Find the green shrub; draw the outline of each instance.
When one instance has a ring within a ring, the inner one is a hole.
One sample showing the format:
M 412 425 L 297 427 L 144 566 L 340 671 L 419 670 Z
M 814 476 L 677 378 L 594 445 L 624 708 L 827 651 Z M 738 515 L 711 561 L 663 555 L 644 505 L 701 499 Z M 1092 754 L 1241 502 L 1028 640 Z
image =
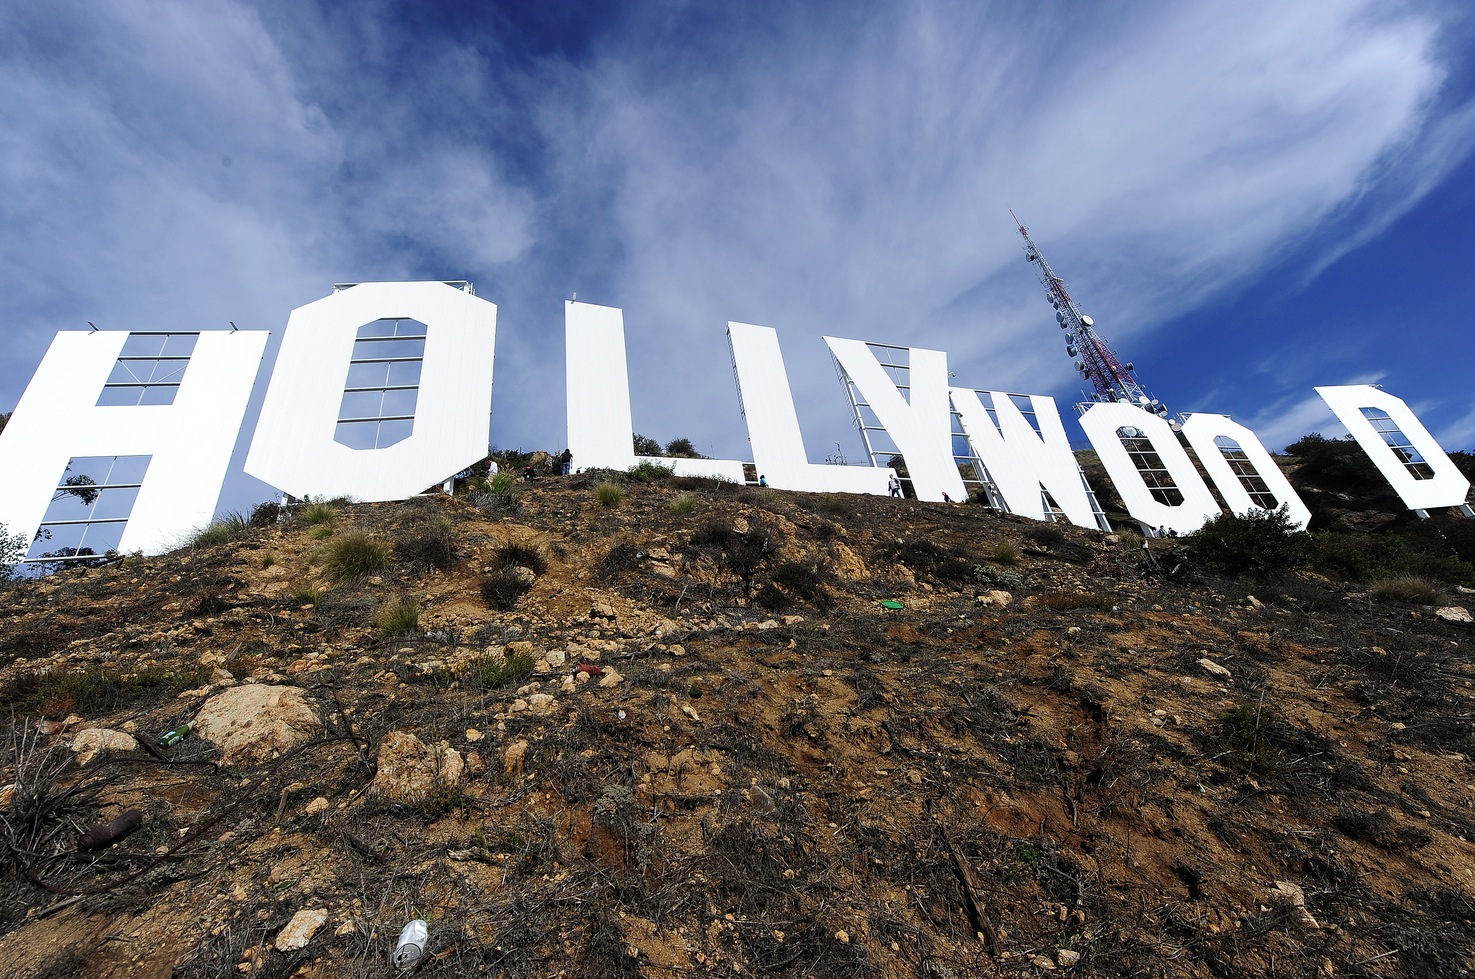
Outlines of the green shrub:
M 332 580 L 340 582 L 360 582 L 387 569 L 390 561 L 390 548 L 384 543 L 361 531 L 352 531 L 339 536 L 326 546 L 323 556 L 324 570 Z
M 623 572 L 634 570 L 639 567 L 642 555 L 637 546 L 628 541 L 621 541 L 613 544 L 600 561 L 598 566 L 600 575 L 605 578 L 612 578 Z
M 670 466 L 648 461 L 642 461 L 626 471 L 625 476 L 632 481 L 640 483 L 649 483 L 662 481 L 672 477 L 674 470 L 674 464 Z
M 454 564 L 456 558 L 451 521 L 440 516 L 421 513 L 402 524 L 397 531 L 394 546 L 395 557 L 413 571 L 446 570 Z
M 1442 598 L 1441 592 L 1436 586 L 1421 578 L 1413 576 L 1402 576 L 1375 583 L 1372 589 L 1373 596 L 1384 601 L 1425 606 L 1439 604 Z
M 324 540 L 332 536 L 334 532 L 334 526 L 330 523 L 322 523 L 310 527 L 308 531 L 308 537 L 312 540 Z
M 294 516 L 295 520 L 304 526 L 314 526 L 331 523 L 338 517 L 338 508 L 330 502 L 306 502 L 296 509 Z
M 1271 576 L 1284 574 L 1310 564 L 1314 555 L 1314 543 L 1310 535 L 1297 528 L 1291 519 L 1288 507 L 1284 505 L 1274 511 L 1254 509 L 1243 515 L 1224 512 L 1214 517 L 1185 539 L 1195 555 L 1206 565 L 1233 576 Z
M 309 583 L 300 585 L 294 589 L 290 596 L 293 603 L 299 606 L 306 605 L 316 605 L 322 595 L 322 590 L 317 586 Z
M 992 559 L 998 563 L 1011 566 L 1017 564 L 1020 554 L 1015 545 L 1009 542 L 999 542 L 992 548 Z
M 618 506 L 624 500 L 624 490 L 617 484 L 610 482 L 600 484 L 595 489 L 595 498 L 601 506 L 612 508 Z
M 283 509 L 277 501 L 265 501 L 252 507 L 248 520 L 249 525 L 253 527 L 270 527 L 275 525 L 282 516 Z
M 480 585 L 481 595 L 489 608 L 496 611 L 511 611 L 523 595 L 533 587 L 535 577 L 546 570 L 546 561 L 541 552 L 534 547 L 514 542 L 503 546 L 494 554 L 490 574 Z
M 247 529 L 247 520 L 237 513 L 230 513 L 195 531 L 188 539 L 187 546 L 194 548 L 213 547 L 233 540 L 240 536 Z
M 0 523 L 0 581 L 9 580 L 16 572 L 27 552 L 31 543 L 24 534 L 10 534 L 5 523 Z
M 463 671 L 463 679 L 471 686 L 485 690 L 490 690 L 521 683 L 533 675 L 536 664 L 534 658 L 526 652 L 511 652 L 501 655 L 493 653 L 485 654 L 471 661 Z
M 401 635 L 414 632 L 418 630 L 421 607 L 419 602 L 411 597 L 405 596 L 384 606 L 376 619 L 376 626 L 387 635 Z
M 696 500 L 690 493 L 681 493 L 669 501 L 666 508 L 669 513 L 678 515 L 690 513 L 695 509 L 696 504 Z
M 260 557 L 260 567 L 263 569 L 269 569 L 277 563 L 278 559 L 275 553 L 271 552 L 267 552 Z
M 1011 591 L 1020 590 L 1024 585 L 1024 581 L 1021 575 L 1014 571 L 982 565 L 973 567 L 973 576 L 975 581 L 980 587 L 1001 589 Z
M 1279 713 L 1275 708 L 1241 703 L 1220 716 L 1219 731 L 1221 742 L 1228 750 L 1235 765 L 1254 777 L 1265 779 L 1275 776 L 1279 768 L 1281 755 L 1277 727 L 1281 722 Z
M 772 576 L 773 583 L 782 587 L 788 593 L 821 609 L 827 609 L 833 606 L 835 600 L 826 587 L 833 579 L 833 574 L 826 565 L 818 561 L 788 561 L 780 564 L 774 569 Z
M 1071 611 L 1083 609 L 1092 609 L 1109 612 L 1114 609 L 1115 603 L 1111 597 L 1097 594 L 1057 591 L 1041 594 L 1037 600 L 1043 607 L 1056 611 Z

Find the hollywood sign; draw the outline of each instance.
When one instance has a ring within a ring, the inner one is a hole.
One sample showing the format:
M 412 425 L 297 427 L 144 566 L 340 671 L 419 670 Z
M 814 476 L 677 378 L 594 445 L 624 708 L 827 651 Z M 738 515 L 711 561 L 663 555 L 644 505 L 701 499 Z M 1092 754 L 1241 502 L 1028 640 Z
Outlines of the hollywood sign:
M 158 553 L 213 518 L 270 333 L 266 331 L 154 333 L 59 331 L 0 437 L 0 523 L 35 540 L 32 554 L 68 546 Z M 291 312 L 245 460 L 243 471 L 296 497 L 347 495 L 368 502 L 407 499 L 483 458 L 491 400 L 497 309 L 462 283 L 357 283 Z M 1103 526 L 1052 399 L 952 386 L 944 351 L 907 348 L 905 394 L 866 342 L 825 337 L 860 414 L 862 404 L 904 457 L 917 498 L 936 501 L 966 497 L 954 443 L 965 439 L 976 473 L 999 508 L 1037 519 L 1065 518 L 1084 527 Z M 1145 527 L 1191 532 L 1221 510 L 1169 422 L 1127 403 L 1090 405 L 1079 420 L 1133 518 Z M 887 494 L 891 468 L 810 463 L 806 453 L 775 329 L 733 321 L 726 330 L 755 466 L 776 489 Z M 568 301 L 566 315 L 568 445 L 580 466 L 625 469 L 635 465 L 623 319 L 620 309 Z M 1403 401 L 1372 386 L 1352 385 L 1316 389 L 1409 508 L 1464 507 L 1469 484 Z M 1302 527 L 1310 513 L 1253 432 L 1222 414 L 1187 415 L 1180 432 L 1233 511 L 1284 505 Z M 744 460 L 660 459 L 678 473 L 743 481 Z

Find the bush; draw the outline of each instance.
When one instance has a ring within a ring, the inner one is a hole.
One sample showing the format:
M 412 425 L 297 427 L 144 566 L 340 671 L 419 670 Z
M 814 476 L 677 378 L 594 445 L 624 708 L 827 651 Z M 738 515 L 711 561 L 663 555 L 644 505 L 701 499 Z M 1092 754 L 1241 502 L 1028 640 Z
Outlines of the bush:
M 1380 600 L 1405 604 L 1429 606 L 1438 604 L 1442 597 L 1440 590 L 1434 585 L 1424 579 L 1413 576 L 1403 576 L 1377 582 L 1372 589 L 1373 595 Z
M 0 523 L 0 581 L 8 580 L 15 575 L 29 548 L 30 543 L 24 534 L 10 534 L 5 523 Z
M 624 500 L 624 491 L 618 484 L 607 482 L 599 485 L 595 490 L 595 498 L 601 506 L 612 508 L 618 506 Z
M 1017 564 L 1020 557 L 1018 549 L 1011 542 L 998 542 L 992 550 L 992 559 L 998 563 L 1011 566 Z
M 669 513 L 680 515 L 690 513 L 695 509 L 696 501 L 694 497 L 688 493 L 681 493 L 669 501 L 666 508 Z
M 1298 529 L 1291 520 L 1287 506 L 1283 505 L 1274 511 L 1255 509 L 1244 514 L 1220 513 L 1186 538 L 1186 542 L 1201 562 L 1224 573 L 1236 576 L 1271 576 L 1284 574 L 1310 564 L 1315 552 L 1311 536 Z
M 338 514 L 338 508 L 329 502 L 312 502 L 308 501 L 297 507 L 294 516 L 295 520 L 304 526 L 314 526 L 333 523 Z
M 463 678 L 469 685 L 485 690 L 489 690 L 521 683 L 532 675 L 537 664 L 534 658 L 526 652 L 510 652 L 503 655 L 489 653 L 472 660 L 463 671 Z
M 529 569 L 535 574 L 543 574 L 546 570 L 546 560 L 541 552 L 533 546 L 512 542 L 503 546 L 494 554 L 493 564 L 503 566 L 519 566 Z
M 661 445 L 656 440 L 636 433 L 632 433 L 633 450 L 636 456 L 661 456 Z
M 605 578 L 612 578 L 623 572 L 633 570 L 639 567 L 642 555 L 640 550 L 634 544 L 627 541 L 620 541 L 613 545 L 606 553 L 599 563 L 599 571 L 601 576 Z
M 281 517 L 283 512 L 281 505 L 275 501 L 265 501 L 252 507 L 248 520 L 249 525 L 253 527 L 270 527 L 275 525 Z
M 387 635 L 403 635 L 418 630 L 421 607 L 418 601 L 411 597 L 405 596 L 386 605 L 377 616 L 376 624 L 381 631 Z
M 772 582 L 781 587 L 788 593 L 820 609 L 827 609 L 833 606 L 835 600 L 825 586 L 834 578 L 829 568 L 819 561 L 788 561 L 779 565 L 773 572 Z
M 325 548 L 323 555 L 324 570 L 332 580 L 340 582 L 360 582 L 387 569 L 390 561 L 390 548 L 384 543 L 361 531 L 353 531 L 339 536 Z
M 546 561 L 537 549 L 523 544 L 509 543 L 494 554 L 492 572 L 480 587 L 481 595 L 489 608 L 496 611 L 512 611 L 523 595 L 532 588 L 535 578 L 546 569 Z
M 418 514 L 400 528 L 396 536 L 394 547 L 396 557 L 413 571 L 447 570 L 455 563 L 456 555 L 453 543 L 452 524 L 447 518 L 422 513 Z
M 193 548 L 213 547 L 233 540 L 241 535 L 247 528 L 247 521 L 239 513 L 231 513 L 210 523 L 206 526 L 195 531 L 188 539 L 187 546 Z
M 973 567 L 973 576 L 976 583 L 981 587 L 993 589 L 995 588 L 1013 591 L 1023 588 L 1024 582 L 1023 577 L 1016 572 L 1000 568 L 995 568 L 983 565 Z
M 672 477 L 674 470 L 674 464 L 670 466 L 648 461 L 643 461 L 627 470 L 625 476 L 636 483 L 650 483 L 662 481 Z

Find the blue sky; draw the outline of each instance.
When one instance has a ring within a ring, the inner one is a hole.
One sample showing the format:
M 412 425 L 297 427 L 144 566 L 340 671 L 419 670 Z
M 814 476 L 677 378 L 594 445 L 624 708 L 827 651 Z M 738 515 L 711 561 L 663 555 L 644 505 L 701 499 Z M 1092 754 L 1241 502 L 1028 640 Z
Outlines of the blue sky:
M 0 410 L 12 409 L 56 329 L 249 327 L 280 332 L 291 308 L 327 294 L 333 281 L 469 278 L 500 310 L 491 440 L 501 447 L 563 447 L 563 300 L 570 296 L 625 308 L 637 429 L 662 441 L 685 435 L 710 455 L 748 456 L 723 330 L 729 318 L 778 327 L 812 460 L 820 461 L 840 439 L 853 460 L 861 453 L 821 334 L 945 349 L 960 383 L 1075 399 L 1080 389 L 1008 213 L 1014 207 L 1097 326 L 1171 409 L 1225 411 L 1254 428 L 1273 451 L 1307 431 L 1341 432 L 1311 386 L 1372 381 L 1407 399 L 1447 449 L 1475 448 L 1468 310 L 1475 305 L 1475 17 L 1464 3 L 1333 2 L 1075 3 L 361 3 L 59 1 L 0 9 Z

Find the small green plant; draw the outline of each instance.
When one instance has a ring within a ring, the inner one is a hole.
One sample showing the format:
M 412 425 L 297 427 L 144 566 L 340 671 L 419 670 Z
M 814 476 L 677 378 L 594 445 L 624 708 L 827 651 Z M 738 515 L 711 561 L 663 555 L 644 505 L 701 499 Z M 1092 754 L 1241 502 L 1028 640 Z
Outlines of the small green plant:
M 295 515 L 297 521 L 306 526 L 315 526 L 332 523 L 338 515 L 338 508 L 330 502 L 308 502 L 298 508 Z
M 1056 611 L 1070 611 L 1088 609 L 1109 612 L 1114 609 L 1115 603 L 1111 597 L 1098 594 L 1058 591 L 1041 594 L 1037 600 L 1043 607 Z
M 1021 575 L 1014 571 L 983 565 L 973 567 L 973 576 L 975 581 L 980 587 L 1001 589 L 1012 591 L 1021 589 L 1024 585 L 1024 581 Z
M 666 465 L 650 461 L 642 461 L 625 472 L 626 477 L 632 481 L 640 483 L 650 483 L 662 481 L 672 477 L 674 470 L 674 464 Z
M 323 594 L 322 590 L 316 585 L 309 583 L 305 583 L 296 587 L 289 596 L 297 606 L 309 605 L 315 606 Z
M 397 600 L 386 604 L 379 613 L 376 619 L 376 625 L 385 635 L 404 635 L 418 630 L 421 607 L 419 602 L 410 596 L 404 596 Z
M 678 515 L 691 513 L 696 508 L 696 499 L 691 494 L 681 493 L 669 501 L 666 508 L 669 513 Z
M 991 556 L 994 561 L 1000 564 L 1012 566 L 1018 563 L 1021 554 L 1012 542 L 1003 541 L 998 543 L 993 547 Z
M 1236 765 L 1254 777 L 1265 779 L 1273 777 L 1278 771 L 1281 753 L 1277 743 L 1275 728 L 1280 722 L 1280 715 L 1275 708 L 1245 703 L 1228 710 L 1220 716 L 1219 731 L 1222 742 L 1229 750 Z
M 190 537 L 186 545 L 192 548 L 202 548 L 216 546 L 237 539 L 248 527 L 246 519 L 237 513 L 230 513 L 197 530 Z
M 10 580 L 29 549 L 30 542 L 24 534 L 10 534 L 5 524 L 0 523 L 0 581 Z
M 618 506 L 624 499 L 624 489 L 614 482 L 605 482 L 595 488 L 595 498 L 602 507 L 612 508 Z
M 309 527 L 308 534 L 309 539 L 317 541 L 326 539 L 334 534 L 334 526 L 330 523 L 322 523 Z
M 493 557 L 489 577 L 484 580 L 480 588 L 481 594 L 488 607 L 496 611 L 511 611 L 523 595 L 532 588 L 537 575 L 546 570 L 546 561 L 541 552 L 534 547 L 514 542 L 501 547 Z
M 1372 594 L 1378 599 L 1383 601 L 1425 606 L 1438 604 L 1442 598 L 1440 590 L 1433 584 L 1422 578 L 1414 576 L 1402 576 L 1380 581 L 1373 585 Z
M 396 557 L 414 571 L 447 570 L 455 563 L 456 555 L 454 545 L 452 522 L 444 517 L 420 514 L 403 525 L 397 532 L 394 547 Z
M 689 697 L 693 699 L 697 699 L 703 697 L 703 692 L 701 688 L 697 683 L 693 682 L 689 687 L 687 692 Z
M 462 673 L 463 679 L 471 686 L 484 690 L 492 690 L 520 683 L 531 677 L 536 667 L 536 662 L 530 653 L 520 651 L 502 654 L 487 653 L 471 661 Z
M 386 544 L 361 531 L 352 531 L 339 536 L 326 546 L 323 556 L 324 570 L 331 579 L 338 582 L 360 582 L 387 569 L 390 559 L 390 549 Z
M 267 552 L 260 557 L 260 565 L 263 570 L 273 567 L 278 561 L 276 554 L 272 552 Z

